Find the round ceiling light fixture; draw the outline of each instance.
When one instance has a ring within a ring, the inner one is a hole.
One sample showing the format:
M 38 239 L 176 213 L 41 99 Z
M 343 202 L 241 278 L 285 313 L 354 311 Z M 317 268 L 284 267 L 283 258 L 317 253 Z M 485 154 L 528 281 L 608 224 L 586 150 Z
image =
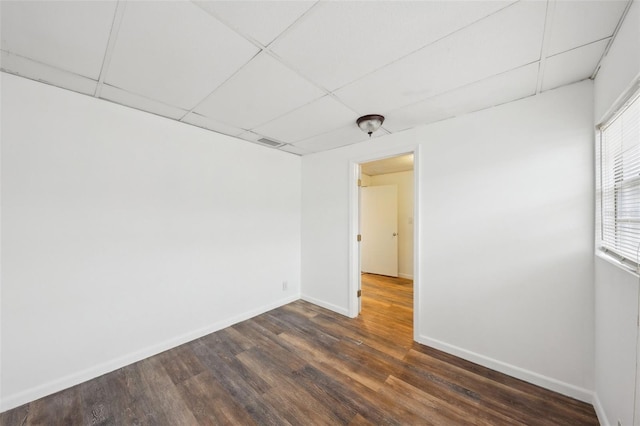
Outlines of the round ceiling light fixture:
M 361 117 L 357 119 L 357 124 L 361 130 L 369 134 L 369 137 L 371 137 L 372 133 L 379 129 L 383 123 L 385 118 L 381 115 L 377 114 L 366 115 Z

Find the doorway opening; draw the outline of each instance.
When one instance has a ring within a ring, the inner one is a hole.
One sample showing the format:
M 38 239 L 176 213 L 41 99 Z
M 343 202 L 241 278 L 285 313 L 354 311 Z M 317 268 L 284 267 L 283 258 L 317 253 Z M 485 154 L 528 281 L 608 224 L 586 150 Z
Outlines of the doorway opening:
M 417 290 L 417 266 L 415 261 L 418 257 L 417 224 L 417 213 L 418 173 L 416 149 L 409 152 L 400 152 L 376 158 L 365 159 L 352 163 L 355 189 L 352 193 L 352 230 L 356 230 L 358 242 L 351 257 L 351 290 L 357 294 L 351 306 L 351 317 L 359 316 L 361 321 L 383 327 L 394 337 L 406 336 L 410 341 L 418 339 L 417 321 L 418 315 Z
M 381 275 L 363 273 L 361 277 L 361 286 L 362 290 L 361 301 L 362 308 L 358 320 L 368 330 L 375 330 L 377 335 L 395 342 L 400 347 L 408 349 L 414 340 L 413 329 L 413 280 L 402 278 L 397 278 Z

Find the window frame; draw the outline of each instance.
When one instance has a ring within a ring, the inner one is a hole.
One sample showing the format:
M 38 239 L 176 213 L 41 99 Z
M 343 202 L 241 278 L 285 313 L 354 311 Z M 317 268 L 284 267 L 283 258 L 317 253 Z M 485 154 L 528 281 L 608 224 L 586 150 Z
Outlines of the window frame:
M 612 243 L 605 238 L 605 191 L 613 191 L 612 199 L 614 215 L 613 224 L 615 237 L 617 241 L 618 225 L 629 220 L 635 223 L 640 220 L 640 216 L 620 221 L 617 211 L 621 201 L 620 193 L 628 186 L 637 185 L 640 180 L 640 174 L 626 178 L 615 175 L 616 167 L 612 167 L 607 173 L 614 174 L 613 182 L 608 184 L 605 189 L 603 174 L 605 174 L 604 153 L 605 146 L 604 135 L 607 129 L 612 125 L 635 103 L 640 103 L 640 77 L 631 86 L 600 123 L 596 126 L 595 139 L 595 182 L 596 186 L 595 201 L 595 250 L 597 255 L 635 274 L 640 274 L 640 255 L 631 253 L 633 258 L 616 250 L 617 242 Z M 622 155 L 625 151 L 621 149 L 620 154 L 614 154 L 614 161 L 623 161 Z M 636 165 L 636 160 L 640 166 L 640 156 L 630 164 Z M 633 194 L 630 201 L 634 201 Z

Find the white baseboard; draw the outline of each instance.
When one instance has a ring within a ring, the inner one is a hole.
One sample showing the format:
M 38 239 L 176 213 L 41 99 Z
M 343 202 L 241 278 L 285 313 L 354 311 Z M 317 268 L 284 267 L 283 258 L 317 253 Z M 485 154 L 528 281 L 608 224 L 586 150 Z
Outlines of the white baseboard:
M 61 378 L 26 390 L 13 395 L 3 396 L 0 402 L 0 413 L 5 411 L 76 385 L 155 355 L 188 342 L 251 318 L 284 305 L 300 299 L 300 295 L 296 294 L 261 307 L 229 318 L 151 346 L 143 349 L 66 376 Z
M 338 306 L 306 295 L 301 295 L 301 299 L 319 306 L 330 310 L 342 315 L 349 317 L 349 311 L 343 307 Z
M 597 393 L 593 393 L 593 403 L 594 409 L 598 418 L 600 425 L 605 426 L 611 426 L 611 424 L 608 419 L 600 401 Z
M 398 275 L 400 278 L 409 279 L 413 280 L 413 276 L 414 275 L 410 274 L 399 273 Z
M 569 384 L 504 362 L 434 339 L 424 336 L 420 336 L 418 343 L 423 344 L 478 364 L 497 371 L 542 387 L 588 403 L 592 403 L 594 395 L 592 391 Z

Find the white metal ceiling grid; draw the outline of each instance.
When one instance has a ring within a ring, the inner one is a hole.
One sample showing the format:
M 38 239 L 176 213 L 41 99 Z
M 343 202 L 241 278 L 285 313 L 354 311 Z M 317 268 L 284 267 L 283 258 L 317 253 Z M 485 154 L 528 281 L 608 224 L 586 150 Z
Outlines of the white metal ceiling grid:
M 411 1 L 167 1 L 149 2 L 120 0 L 116 1 L 4 1 L 0 3 L 2 45 L 1 70 L 90 95 L 253 142 L 265 137 L 286 144 L 277 148 L 300 156 L 367 140 L 354 123 L 358 116 L 374 112 L 388 117 L 376 137 L 504 103 L 592 77 L 628 7 L 629 0 Z

